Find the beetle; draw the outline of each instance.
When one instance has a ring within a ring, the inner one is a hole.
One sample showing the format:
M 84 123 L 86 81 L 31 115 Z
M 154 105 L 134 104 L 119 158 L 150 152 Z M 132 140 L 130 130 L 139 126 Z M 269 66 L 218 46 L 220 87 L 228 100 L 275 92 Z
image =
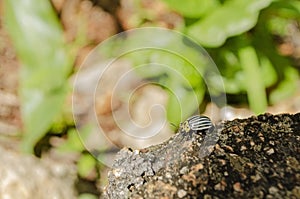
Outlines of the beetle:
M 207 131 L 208 130 L 212 129 L 214 126 L 210 119 L 210 118 L 207 117 L 202 115 L 196 115 L 189 117 L 187 120 L 182 123 L 181 123 L 179 128 L 180 132 L 186 133 L 195 132 L 199 132 L 203 133 Z

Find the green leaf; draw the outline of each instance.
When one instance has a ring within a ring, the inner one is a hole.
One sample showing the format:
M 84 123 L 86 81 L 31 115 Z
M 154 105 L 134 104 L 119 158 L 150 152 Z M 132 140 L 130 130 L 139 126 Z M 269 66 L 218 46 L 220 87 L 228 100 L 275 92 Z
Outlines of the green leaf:
M 85 177 L 91 173 L 91 171 L 95 168 L 96 164 L 96 159 L 89 154 L 83 154 L 78 161 L 77 166 L 78 172 L 80 176 Z
M 177 125 L 184 119 L 191 115 L 196 111 L 203 99 L 205 93 L 205 89 L 201 83 L 198 87 L 192 90 L 188 90 L 183 88 L 179 86 L 177 86 L 170 90 L 169 97 L 167 107 L 167 118 L 170 123 Z
M 296 9 L 294 10 L 297 10 L 300 15 L 300 2 L 295 0 L 296 1 L 292 1 L 290 2 L 291 6 L 292 6 Z
M 271 18 L 267 23 L 268 23 L 268 27 L 271 33 L 282 36 L 282 37 L 286 36 L 288 31 L 287 30 L 287 26 L 289 22 L 289 20 L 281 17 L 277 17 L 275 16 Z
M 274 1 L 271 6 L 271 10 L 273 11 L 273 15 L 275 14 L 276 16 L 281 17 L 287 19 L 299 19 L 300 15 L 300 2 L 297 0 L 276 0 L 278 1 Z
M 231 78 L 223 77 L 224 84 L 226 93 L 234 94 L 238 94 L 246 90 L 245 81 L 245 74 L 241 71 L 237 72 L 236 71 L 234 78 Z
M 216 0 L 189 0 L 184 2 L 181 0 L 162 0 L 167 3 L 170 8 L 173 9 L 181 14 L 186 17 L 195 18 L 197 18 L 202 16 L 211 10 L 215 8 L 219 5 L 219 2 Z
M 284 73 L 285 79 L 279 83 L 278 87 L 270 94 L 270 102 L 271 104 L 275 104 L 289 97 L 293 94 L 294 94 L 297 88 L 297 84 L 299 77 L 298 71 L 290 66 L 288 66 L 284 68 Z
M 20 87 L 21 109 L 24 126 L 24 138 L 22 144 L 22 150 L 25 152 L 33 152 L 33 148 L 35 144 L 47 131 L 52 123 L 54 118 L 60 113 L 67 91 L 68 86 L 66 81 L 72 65 L 72 61 L 67 51 L 67 47 L 64 41 L 63 32 L 56 15 L 49 1 L 32 0 L 18 1 L 4 0 L 5 11 L 6 27 L 15 47 L 18 57 L 22 64 L 21 70 Z
M 78 134 L 75 129 L 72 129 L 68 131 L 67 141 L 58 147 L 58 150 L 64 152 L 80 152 L 84 150 L 84 147 L 80 139 Z
M 260 56 L 261 73 L 262 74 L 265 87 L 269 87 L 275 84 L 277 80 L 277 74 L 275 69 L 271 62 L 266 56 L 262 56 L 261 58 Z
M 66 94 L 66 88 L 62 88 L 57 90 L 52 93 L 44 93 L 37 89 L 25 89 L 21 89 L 22 103 L 22 118 L 24 123 L 25 129 L 25 134 L 22 141 L 22 151 L 27 152 L 32 152 L 33 148 L 35 144 L 46 132 L 53 120 L 57 115 L 62 108 Z
M 86 124 L 80 128 L 80 131 L 76 131 L 79 129 L 70 129 L 67 134 L 67 138 L 66 142 L 59 146 L 58 149 L 59 151 L 64 152 L 82 152 L 85 148 L 85 146 L 83 145 L 90 134 L 92 129 L 92 125 L 90 124 Z
M 254 27 L 257 22 L 259 13 L 260 10 L 268 6 L 271 2 L 271 0 L 233 0 L 229 1 L 226 1 L 224 5 L 215 10 L 206 17 L 187 28 L 187 34 L 194 38 L 203 45 L 207 47 L 216 47 L 221 46 L 225 42 L 228 37 L 235 36 L 247 31 L 253 27 Z
M 239 56 L 242 68 L 243 68 L 244 73 L 245 77 L 245 81 L 244 83 L 246 87 L 247 92 L 248 100 L 251 110 L 252 110 L 257 114 L 263 113 L 266 110 L 267 106 L 267 100 L 265 88 L 263 80 L 264 77 L 262 76 L 261 75 L 259 62 L 255 51 L 253 47 L 249 46 L 240 49 L 239 52 Z

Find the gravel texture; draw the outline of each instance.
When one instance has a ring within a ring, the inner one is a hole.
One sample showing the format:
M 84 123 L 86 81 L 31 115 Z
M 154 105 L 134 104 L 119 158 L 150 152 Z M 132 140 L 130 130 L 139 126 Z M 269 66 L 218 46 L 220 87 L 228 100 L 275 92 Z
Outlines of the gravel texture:
M 300 198 L 300 113 L 293 115 L 287 114 L 275 115 L 267 114 L 251 117 L 247 119 L 238 119 L 217 124 L 214 130 L 205 135 L 194 133 L 178 133 L 169 140 L 159 145 L 140 150 L 125 148 L 120 151 L 108 176 L 109 183 L 105 190 L 105 198 L 203 198 L 207 199 L 214 198 L 279 198 Z

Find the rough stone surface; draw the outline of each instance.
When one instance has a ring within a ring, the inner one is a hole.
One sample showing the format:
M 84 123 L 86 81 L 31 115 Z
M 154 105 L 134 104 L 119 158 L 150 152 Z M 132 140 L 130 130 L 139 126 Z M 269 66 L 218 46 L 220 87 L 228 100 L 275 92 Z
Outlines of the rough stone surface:
M 76 195 L 74 187 L 74 183 L 76 176 L 76 169 L 71 166 L 61 164 L 55 161 L 48 159 L 43 161 L 30 155 L 22 155 L 15 152 L 9 151 L 1 147 L 0 148 L 0 199 L 14 199 L 18 198 L 27 199 L 71 199 L 76 198 Z
M 286 114 L 276 115 L 266 114 L 246 119 L 238 119 L 217 124 L 215 129 L 206 135 L 178 133 L 169 140 L 159 145 L 140 150 L 122 149 L 111 170 L 108 175 L 109 183 L 105 191 L 105 198 L 203 198 L 207 199 L 238 198 L 300 198 L 300 113 L 293 115 Z

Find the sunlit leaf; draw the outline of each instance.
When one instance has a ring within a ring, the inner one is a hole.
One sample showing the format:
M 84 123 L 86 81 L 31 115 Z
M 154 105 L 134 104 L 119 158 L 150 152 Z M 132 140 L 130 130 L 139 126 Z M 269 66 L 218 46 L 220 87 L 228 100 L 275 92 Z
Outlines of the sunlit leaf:
M 268 22 L 268 27 L 271 33 L 276 34 L 281 36 L 285 36 L 287 33 L 287 25 L 289 21 L 290 20 L 280 17 L 275 17 L 275 16 L 271 18 Z
M 162 0 L 167 3 L 170 8 L 173 9 L 183 15 L 183 16 L 193 18 L 200 17 L 219 5 L 219 2 L 216 0 L 189 0 L 184 2 L 180 0 Z
M 297 88 L 297 83 L 299 79 L 299 76 L 298 71 L 290 66 L 286 66 L 284 69 L 284 73 L 285 79 L 279 83 L 278 87 L 270 94 L 270 103 L 273 104 L 277 103 L 289 97 L 293 94 L 294 94 Z
M 85 177 L 92 172 L 92 171 L 95 167 L 96 163 L 96 159 L 89 154 L 83 154 L 78 161 L 77 166 L 79 175 L 83 177 Z
M 197 111 L 197 109 L 202 101 L 205 93 L 205 88 L 201 85 L 193 90 L 187 90 L 181 87 L 177 87 L 173 89 L 169 89 L 174 93 L 169 93 L 169 98 L 167 106 L 167 118 L 170 123 L 177 125 L 183 120 Z
M 298 18 L 299 20 L 300 14 L 300 2 L 297 0 L 287 0 L 289 1 L 283 0 L 276 0 L 278 1 L 274 1 L 274 2 L 271 7 L 271 8 L 273 12 L 276 16 L 281 17 L 287 19 L 291 19 Z
M 59 151 L 66 152 L 81 152 L 84 148 L 84 147 L 80 138 L 78 134 L 75 129 L 71 129 L 73 130 L 69 130 L 67 135 L 68 135 L 66 142 L 59 146 L 58 149 Z
M 198 41 L 203 45 L 209 47 L 217 47 L 222 45 L 228 37 L 234 36 L 245 32 L 254 27 L 257 22 L 259 13 L 260 10 L 268 6 L 271 2 L 271 0 L 233 0 L 229 1 L 226 1 L 223 6 L 216 9 L 205 18 L 200 20 L 191 26 L 187 28 L 187 33 Z
M 71 60 L 67 52 L 66 46 L 64 39 L 61 25 L 59 24 L 57 16 L 52 7 L 49 1 L 32 0 L 18 1 L 4 0 L 5 10 L 6 27 L 14 44 L 17 54 L 22 64 L 20 75 L 20 91 L 22 118 L 25 132 L 22 147 L 23 151 L 28 152 L 32 152 L 35 143 L 44 135 L 56 116 L 61 111 L 67 91 L 67 86 L 66 81 L 72 65 Z
M 265 87 L 269 87 L 276 83 L 277 79 L 277 75 L 274 67 L 271 62 L 267 57 L 264 56 L 260 58 L 261 72 L 263 79 L 262 77 Z
M 245 76 L 245 80 L 244 84 L 246 88 L 248 99 L 249 104 L 251 109 L 252 110 L 257 114 L 263 113 L 266 110 L 267 106 L 267 100 L 265 88 L 264 84 L 263 79 L 264 78 L 261 73 L 260 70 L 259 62 L 255 51 L 253 47 L 249 46 L 240 49 L 239 52 L 239 56 L 242 68 Z
M 76 131 L 80 129 L 70 129 L 67 134 L 67 140 L 63 144 L 58 147 L 58 150 L 62 152 L 82 152 L 85 148 L 85 146 L 83 145 L 88 137 L 92 131 L 91 125 L 87 125 L 89 124 L 86 125 L 81 127 L 80 130 L 81 131 Z

